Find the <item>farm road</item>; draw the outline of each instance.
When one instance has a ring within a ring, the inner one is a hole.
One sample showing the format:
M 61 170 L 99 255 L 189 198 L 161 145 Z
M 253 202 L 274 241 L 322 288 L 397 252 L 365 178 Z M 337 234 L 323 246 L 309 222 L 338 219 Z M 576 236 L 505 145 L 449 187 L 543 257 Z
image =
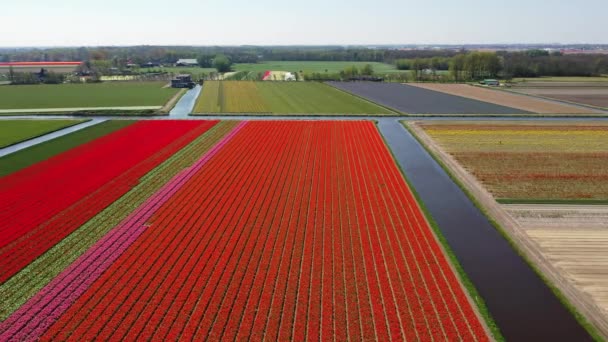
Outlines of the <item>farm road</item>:
M 0 157 L 8 155 L 41 143 L 72 133 L 94 125 L 95 125 L 108 120 L 104 119 L 98 118 L 60 130 L 35 138 L 4 148 L 0 149 Z M 36 119 L 41 119 L 40 117 L 36 117 Z
M 592 339 L 546 285 L 481 213 L 458 186 L 424 148 L 402 125 L 399 121 L 394 119 L 378 119 L 378 127 L 399 164 L 438 226 L 465 271 L 483 298 L 490 312 L 507 341 L 587 341 Z
M 403 84 L 393 83 L 351 82 L 329 82 L 327 83 L 339 89 L 349 92 L 385 106 L 396 109 L 404 113 L 411 114 L 532 114 L 524 110 L 489 103 L 430 90 Z

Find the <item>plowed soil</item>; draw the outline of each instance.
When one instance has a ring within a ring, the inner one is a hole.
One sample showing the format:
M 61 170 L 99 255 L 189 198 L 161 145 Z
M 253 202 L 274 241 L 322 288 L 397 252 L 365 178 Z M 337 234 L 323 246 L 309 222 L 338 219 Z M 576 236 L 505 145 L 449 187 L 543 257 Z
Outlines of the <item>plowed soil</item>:
M 426 89 L 491 103 L 504 106 L 507 106 L 529 112 L 547 114 L 595 114 L 599 112 L 592 109 L 583 108 L 566 104 L 554 103 L 546 100 L 489 89 L 482 88 L 465 84 L 412 83 L 410 85 Z

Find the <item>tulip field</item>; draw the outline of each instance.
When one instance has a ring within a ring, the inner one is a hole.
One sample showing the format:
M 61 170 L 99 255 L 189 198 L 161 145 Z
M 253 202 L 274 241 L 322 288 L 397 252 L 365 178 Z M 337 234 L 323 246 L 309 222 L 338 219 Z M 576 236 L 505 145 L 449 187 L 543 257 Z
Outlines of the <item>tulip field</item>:
M 0 178 L 0 340 L 154 340 L 440 340 L 489 341 L 488 330 L 373 121 L 162 121 L 134 121 L 133 123 Z
M 538 123 L 505 122 L 501 123 L 477 122 L 464 122 L 420 123 L 426 133 L 468 170 L 500 201 L 506 203 L 528 203 L 532 202 L 545 203 L 608 203 L 608 130 L 608 124 L 598 122 Z

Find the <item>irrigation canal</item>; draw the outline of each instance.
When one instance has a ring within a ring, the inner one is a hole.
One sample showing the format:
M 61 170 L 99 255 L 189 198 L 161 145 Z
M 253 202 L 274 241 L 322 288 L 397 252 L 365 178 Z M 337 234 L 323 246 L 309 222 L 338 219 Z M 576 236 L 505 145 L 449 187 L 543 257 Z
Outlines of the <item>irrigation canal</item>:
M 491 314 L 507 341 L 586 341 L 592 339 L 541 279 L 513 249 L 460 188 L 412 135 L 395 119 L 380 119 L 378 125 L 379 129 L 399 164 L 437 224 L 460 263 L 485 302 Z
M 202 86 L 198 85 L 192 89 L 187 91 L 180 99 L 176 104 L 174 108 L 169 112 L 169 118 L 174 119 L 188 119 L 189 114 L 193 111 L 197 99 L 199 95 L 202 90 Z

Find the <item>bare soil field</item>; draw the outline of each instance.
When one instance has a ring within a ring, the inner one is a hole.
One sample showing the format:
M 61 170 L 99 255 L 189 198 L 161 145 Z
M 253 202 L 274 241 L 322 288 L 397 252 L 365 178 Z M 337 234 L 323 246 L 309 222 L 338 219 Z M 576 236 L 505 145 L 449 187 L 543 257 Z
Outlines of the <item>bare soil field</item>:
M 329 82 L 327 83 L 335 87 L 368 99 L 387 107 L 393 108 L 407 114 L 528 114 L 531 112 L 520 109 L 453 95 L 403 84 L 393 83 L 355 82 Z
M 563 101 L 578 103 L 591 106 L 603 108 L 605 109 L 608 108 L 608 95 L 543 95 L 541 96 L 557 99 Z
M 570 205 L 530 204 L 511 204 L 503 206 L 520 224 L 525 229 L 550 229 L 559 230 L 586 229 L 605 230 L 608 234 L 608 206 L 604 205 Z
M 592 114 L 598 112 L 593 110 L 565 104 L 556 103 L 542 99 L 538 99 L 526 96 L 463 84 L 416 83 L 410 85 L 417 87 L 448 94 L 487 102 L 503 106 L 506 106 L 529 112 L 547 114 Z
M 590 304 L 596 306 L 596 310 L 606 319 L 608 315 L 608 206 L 534 205 L 504 205 L 505 210 L 516 219 L 520 226 L 552 265 L 585 296 Z
M 423 129 L 417 121 L 407 124 L 422 142 L 450 171 L 478 202 L 485 212 L 495 220 L 526 256 L 552 284 L 558 288 L 566 299 L 595 327 L 604 338 L 608 338 L 608 229 L 608 206 L 527 205 L 500 205 L 484 185 Z
M 512 89 L 513 91 L 524 94 L 538 96 L 546 98 L 603 108 L 608 108 L 608 82 L 522 82 L 515 85 Z

